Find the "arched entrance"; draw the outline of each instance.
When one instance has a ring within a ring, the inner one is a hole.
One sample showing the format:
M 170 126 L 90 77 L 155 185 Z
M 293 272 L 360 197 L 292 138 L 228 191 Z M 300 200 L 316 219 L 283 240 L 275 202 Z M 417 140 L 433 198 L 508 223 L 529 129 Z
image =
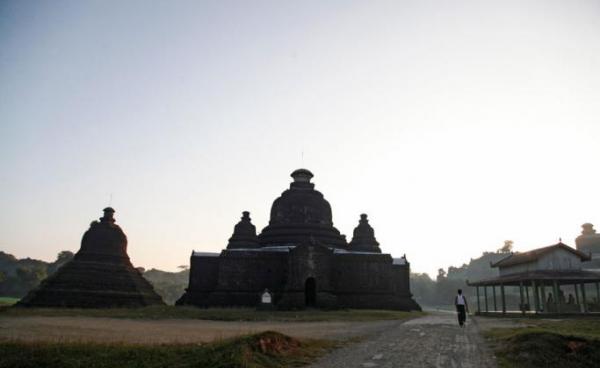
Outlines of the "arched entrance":
M 316 304 L 316 280 L 312 277 L 311 277 L 306 280 L 305 285 L 305 305 L 308 307 L 314 307 Z

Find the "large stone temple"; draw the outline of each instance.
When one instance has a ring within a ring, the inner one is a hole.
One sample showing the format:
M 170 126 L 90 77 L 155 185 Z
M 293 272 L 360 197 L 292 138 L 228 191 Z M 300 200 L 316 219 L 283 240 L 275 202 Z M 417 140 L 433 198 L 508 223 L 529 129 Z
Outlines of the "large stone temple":
M 104 215 L 100 220 L 92 222 L 89 229 L 84 233 L 81 243 L 81 247 L 72 260 L 67 263 L 46 279 L 19 302 L 19 306 L 42 307 L 68 307 L 91 308 L 124 307 L 138 307 L 156 304 L 164 304 L 161 298 L 153 289 L 151 285 L 131 263 L 127 253 L 127 237 L 120 227 L 116 224 L 113 215 L 115 211 L 110 207 L 104 209 Z
M 249 212 L 243 212 L 241 220 L 236 226 L 227 246 L 221 253 L 193 252 L 191 258 L 190 279 L 185 294 L 178 300 L 177 305 L 216 306 L 258 306 L 266 289 L 271 293 L 273 306 L 279 309 L 290 309 L 310 307 L 327 308 L 358 308 L 420 310 L 419 306 L 412 298 L 409 282 L 410 266 L 405 257 L 393 259 L 391 255 L 382 253 L 366 214 L 361 215 L 350 242 L 333 226 L 331 206 L 310 181 L 314 174 L 304 168 L 291 173 L 293 180 L 289 189 L 273 202 L 269 223 L 258 236 L 249 216 Z

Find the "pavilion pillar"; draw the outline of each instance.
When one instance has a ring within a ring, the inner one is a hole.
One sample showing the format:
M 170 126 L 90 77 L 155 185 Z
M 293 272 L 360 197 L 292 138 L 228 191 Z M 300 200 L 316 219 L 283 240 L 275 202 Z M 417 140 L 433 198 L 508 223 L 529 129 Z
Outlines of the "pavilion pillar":
M 583 283 L 581 283 L 582 302 L 583 304 L 583 313 L 587 313 L 588 311 L 587 306 L 586 295 L 585 284 Z
M 486 313 L 489 312 L 488 305 L 488 299 L 487 290 L 487 286 L 484 286 L 484 291 L 485 307 L 485 311 Z
M 521 281 L 520 280 L 519 285 L 520 303 L 519 308 L 524 315 L 525 312 L 524 303 L 523 286 L 523 282 Z
M 505 293 L 504 284 L 502 284 L 500 285 L 501 289 L 501 294 L 502 312 L 504 314 L 506 314 L 506 306 Z
M 541 287 L 541 305 L 544 312 L 547 312 L 547 302 L 545 290 L 545 285 L 543 281 L 542 280 Z
M 532 290 L 534 294 L 534 303 L 535 313 L 538 313 L 540 304 L 539 302 L 538 287 L 535 281 L 536 280 L 532 280 Z
M 576 304 L 580 305 L 580 301 L 578 289 L 578 285 L 576 282 L 574 285 L 575 294 Z
M 600 283 L 598 282 L 595 283 L 596 289 L 596 297 L 597 303 L 599 303 L 600 305 Z
M 480 305 L 480 301 L 479 286 L 476 286 L 477 303 L 477 312 L 480 313 L 481 311 Z
M 493 296 L 493 300 L 494 310 L 496 313 L 498 309 L 497 308 L 497 301 L 496 296 L 495 285 L 492 286 Z
M 559 286 L 557 280 L 554 280 L 553 282 L 554 296 L 554 301 L 556 308 L 556 312 L 559 313 L 560 313 L 560 305 L 559 290 Z
M 529 291 L 529 287 L 526 283 L 524 286 L 526 295 L 526 303 L 527 309 L 530 309 L 530 302 Z

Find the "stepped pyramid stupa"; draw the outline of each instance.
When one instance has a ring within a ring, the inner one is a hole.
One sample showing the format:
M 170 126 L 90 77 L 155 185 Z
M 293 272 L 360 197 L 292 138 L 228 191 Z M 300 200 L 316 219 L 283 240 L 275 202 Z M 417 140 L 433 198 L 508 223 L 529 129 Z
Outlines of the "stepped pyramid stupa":
M 138 307 L 159 304 L 164 304 L 160 296 L 154 291 L 152 286 L 131 263 L 127 253 L 127 237 L 120 227 L 116 225 L 113 215 L 115 211 L 110 207 L 104 209 L 104 216 L 98 221 L 93 221 L 83 236 L 80 249 L 71 261 L 64 265 L 21 300 L 17 305 L 32 307 L 69 307 L 92 308 L 125 307 Z

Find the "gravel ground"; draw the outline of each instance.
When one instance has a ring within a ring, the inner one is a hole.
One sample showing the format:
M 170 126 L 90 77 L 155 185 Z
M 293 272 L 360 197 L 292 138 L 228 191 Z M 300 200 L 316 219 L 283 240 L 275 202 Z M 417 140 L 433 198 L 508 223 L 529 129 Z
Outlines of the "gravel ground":
M 337 350 L 310 366 L 310 368 L 349 368 L 356 367 L 363 368 L 376 367 L 380 368 L 403 367 L 440 367 L 489 368 L 496 367 L 495 359 L 484 343 L 478 323 L 479 319 L 469 319 L 465 328 L 459 327 L 454 313 L 446 313 L 436 312 L 427 316 L 407 321 L 391 322 L 361 342 L 349 345 Z

